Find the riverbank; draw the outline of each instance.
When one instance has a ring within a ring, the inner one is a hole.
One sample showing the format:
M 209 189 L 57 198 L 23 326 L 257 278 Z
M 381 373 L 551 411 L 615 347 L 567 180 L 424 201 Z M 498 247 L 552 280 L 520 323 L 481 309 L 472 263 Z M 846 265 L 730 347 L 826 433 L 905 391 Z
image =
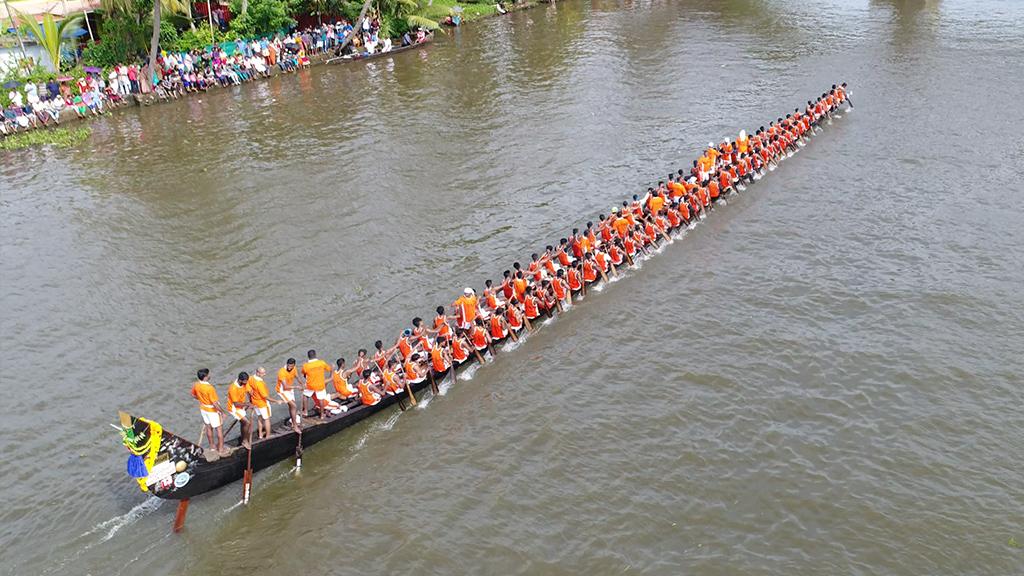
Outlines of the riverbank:
M 505 13 L 498 13 L 496 4 L 484 3 L 463 5 L 454 0 L 434 0 L 427 13 L 428 17 L 441 21 L 457 7 L 461 7 L 462 25 L 485 18 L 505 15 L 509 13 L 534 7 L 542 3 L 541 0 L 528 0 L 508 6 Z M 154 92 L 130 95 L 119 104 L 108 100 L 104 104 L 104 115 L 139 106 L 146 106 L 175 101 L 190 97 L 200 96 L 208 92 L 233 86 L 214 85 L 206 90 L 182 93 L 179 98 L 161 97 Z M 103 115 L 90 115 L 80 116 L 73 107 L 67 106 L 60 111 L 57 123 L 37 126 L 28 131 L 12 134 L 4 138 L 5 141 L 16 136 L 60 130 L 68 124 L 76 124 L 80 121 L 92 120 Z M 25 144 L 0 148 L 8 150 L 60 142 L 64 142 L 65 138 L 41 137 L 19 138 L 19 142 Z M 326 64 L 335 56 L 331 52 L 308 55 L 310 68 Z M 297 71 L 283 71 L 278 66 L 268 67 L 268 75 L 261 78 L 254 78 L 249 84 L 283 75 L 297 74 Z M 443 27 L 437 31 L 447 34 L 451 27 Z M 426 48 L 428 44 L 424 43 L 420 48 Z M 343 63 L 355 63 L 357 60 Z

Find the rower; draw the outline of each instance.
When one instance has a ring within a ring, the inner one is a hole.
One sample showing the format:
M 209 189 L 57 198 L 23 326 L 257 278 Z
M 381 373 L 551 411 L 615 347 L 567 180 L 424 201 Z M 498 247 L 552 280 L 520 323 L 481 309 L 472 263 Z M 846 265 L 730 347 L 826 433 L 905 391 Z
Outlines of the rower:
M 392 360 L 385 369 L 381 371 L 383 389 L 386 394 L 391 395 L 396 395 L 405 389 L 405 381 L 397 372 L 398 365 L 397 361 Z
M 413 349 L 412 336 L 412 329 L 404 329 L 395 346 L 396 346 L 401 354 L 403 360 L 407 358 L 411 355 Z M 357 371 L 361 373 L 361 370 Z
M 423 382 L 426 378 L 426 374 L 421 365 L 421 356 L 418 352 L 412 354 L 409 359 L 404 362 L 403 369 L 407 383 L 411 385 Z
M 467 360 L 469 355 L 469 347 L 465 340 L 463 333 L 457 333 L 451 343 L 451 361 L 454 366 L 458 366 Z
M 503 281 L 500 287 L 503 296 L 506 301 L 510 300 L 513 295 L 512 278 L 512 274 L 510 270 L 505 270 L 503 273 Z
M 228 386 L 227 403 L 227 410 L 237 421 L 241 422 L 241 428 L 240 433 L 241 445 L 247 449 L 251 448 L 251 444 L 249 440 L 249 432 L 251 424 L 247 418 L 248 398 L 248 388 L 249 374 L 243 371 L 239 373 L 238 377 Z
M 317 358 L 315 350 L 310 349 L 307 353 L 308 361 L 303 364 L 302 373 L 306 381 L 304 393 L 303 411 L 305 415 L 305 398 L 311 398 L 321 418 L 325 418 L 328 410 L 336 413 L 340 409 L 330 398 L 326 392 L 325 375 L 333 373 L 331 366 L 325 362 Z
M 508 336 L 509 331 L 507 321 L 504 316 L 505 311 L 503 305 L 495 310 L 494 314 L 489 318 L 490 328 L 490 333 L 492 340 L 501 340 Z
M 332 383 L 340 401 L 346 401 L 359 395 L 359 391 L 351 387 L 347 379 L 348 372 L 345 368 L 345 358 L 338 358 L 336 361 L 336 367 L 332 374 Z
M 204 423 L 203 430 L 208 437 L 210 447 L 216 447 L 217 452 L 223 452 L 223 434 L 220 414 L 224 412 L 220 405 L 215 388 L 208 382 L 209 370 L 204 368 L 197 371 L 197 381 L 192 384 L 191 394 L 199 403 L 202 418 Z M 214 444 L 214 431 L 216 431 L 217 440 Z
M 293 358 L 288 358 L 285 366 L 279 369 L 277 376 L 277 380 L 276 391 L 283 401 L 288 404 L 291 422 L 294 430 L 300 433 L 300 428 L 301 420 L 298 415 L 294 397 L 295 383 L 298 373 L 296 366 L 296 360 Z
M 446 339 L 439 335 L 436 339 L 436 345 L 431 349 L 430 354 L 432 368 L 436 376 L 440 377 L 447 371 L 451 364 L 451 360 L 450 356 L 445 348 L 446 343 Z M 497 310 L 492 317 L 492 323 L 494 318 L 498 317 Z
M 485 282 L 485 288 L 483 293 L 485 306 L 492 313 L 499 306 L 501 301 L 497 296 L 493 287 L 491 279 L 487 279 Z M 450 338 L 451 334 L 450 325 L 444 334 L 438 333 Z M 442 307 L 438 307 L 439 319 L 445 308 Z M 439 321 L 435 320 L 435 324 Z
M 387 350 L 384 350 L 382 341 L 378 340 L 374 343 L 376 351 L 373 357 L 373 361 L 377 364 L 378 368 L 382 368 L 386 366 L 388 361 L 393 353 L 397 349 L 397 345 L 392 347 Z
M 517 301 L 522 301 L 527 288 L 529 284 L 521 271 L 516 271 L 513 283 L 513 290 L 514 296 Z
M 257 434 L 259 439 L 263 439 L 270 435 L 271 429 L 271 408 L 270 403 L 275 402 L 271 399 L 265 382 L 263 378 L 266 374 L 266 369 L 262 367 L 258 367 L 248 381 L 248 392 L 250 400 L 257 414 Z
M 414 339 L 419 345 L 421 350 L 426 352 L 430 350 L 431 344 L 427 334 L 432 333 L 437 333 L 437 330 L 431 330 L 424 327 L 423 324 L 422 318 L 416 317 L 412 320 L 413 328 L 412 335 Z
M 439 337 L 450 338 L 452 334 L 452 329 L 449 320 L 454 318 L 447 316 L 444 306 L 438 306 L 436 310 L 437 315 L 434 320 L 434 328 Z M 488 288 L 485 292 L 485 297 L 488 297 L 488 291 L 490 288 L 490 282 L 488 279 Z M 493 290 L 491 290 L 489 298 L 493 298 Z
M 382 389 L 370 381 L 371 370 L 367 369 L 361 373 L 361 377 L 357 385 L 359 391 L 362 404 L 367 406 L 371 406 L 379 403 L 382 397 Z
M 469 333 L 470 341 L 477 351 L 486 351 L 491 340 L 485 329 L 481 320 L 477 318 L 477 321 L 471 329 Z

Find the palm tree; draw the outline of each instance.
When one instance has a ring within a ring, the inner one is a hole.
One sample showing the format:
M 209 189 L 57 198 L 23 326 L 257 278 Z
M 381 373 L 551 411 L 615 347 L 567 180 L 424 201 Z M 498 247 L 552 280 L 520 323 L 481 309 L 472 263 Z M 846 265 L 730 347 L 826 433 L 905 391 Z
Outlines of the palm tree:
M 14 9 L 22 31 L 36 38 L 37 43 L 45 49 L 55 70 L 59 72 L 62 59 L 62 44 L 66 33 L 79 29 L 84 19 L 84 13 L 78 13 L 69 14 L 58 23 L 52 13 L 45 13 L 41 25 L 37 23 L 35 18 Z
M 184 3 L 190 0 L 154 0 L 153 6 L 152 33 L 150 44 L 149 63 L 149 73 L 151 77 L 155 74 L 156 66 L 156 58 L 159 46 L 161 12 L 165 8 L 168 12 L 181 14 L 185 12 L 185 7 Z

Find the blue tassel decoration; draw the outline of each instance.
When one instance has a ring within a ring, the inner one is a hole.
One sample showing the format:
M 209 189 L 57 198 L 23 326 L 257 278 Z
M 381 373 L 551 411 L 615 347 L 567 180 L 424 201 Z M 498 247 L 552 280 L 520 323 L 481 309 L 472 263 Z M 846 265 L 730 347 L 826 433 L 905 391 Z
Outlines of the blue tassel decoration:
M 145 464 L 144 459 L 140 456 L 132 454 L 129 454 L 127 462 L 127 471 L 130 476 L 134 478 L 143 478 L 149 475 Z

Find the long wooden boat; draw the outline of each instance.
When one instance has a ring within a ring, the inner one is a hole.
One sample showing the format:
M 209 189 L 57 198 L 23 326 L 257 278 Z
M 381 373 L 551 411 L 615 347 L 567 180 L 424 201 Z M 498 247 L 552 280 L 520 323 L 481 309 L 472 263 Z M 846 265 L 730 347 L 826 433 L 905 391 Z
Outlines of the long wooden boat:
M 286 418 L 276 422 L 268 438 L 253 442 L 251 452 L 239 446 L 241 439 L 237 436 L 227 443 L 231 448 L 223 455 L 208 451 L 178 435 L 164 431 L 158 423 L 121 412 L 121 434 L 125 445 L 130 451 L 128 471 L 139 483 L 143 490 L 165 499 L 183 500 L 184 506 L 189 498 L 208 492 L 243 478 L 251 458 L 251 469 L 257 471 L 301 453 L 303 449 L 323 440 L 373 415 L 388 409 L 409 395 L 403 392 L 396 396 L 385 396 L 377 405 L 365 406 L 356 400 L 347 404 L 348 411 L 322 418 L 312 417 L 301 419 L 301 434 L 294 431 Z M 418 394 L 435 382 L 439 382 L 445 377 L 451 377 L 484 359 L 472 353 L 466 361 L 440 374 L 431 370 L 430 377 L 410 387 Z M 585 285 L 583 290 L 609 280 L 598 277 L 595 281 Z M 183 523 L 184 509 L 179 506 L 179 513 Z M 757 180 L 766 173 L 762 171 L 753 177 Z M 707 212 L 703 210 L 700 219 L 706 217 Z M 769 162 L 768 169 L 775 170 Z
M 419 42 L 415 42 L 407 46 L 401 46 L 393 48 L 387 52 L 376 52 L 372 54 L 368 54 L 360 52 L 344 56 L 338 56 L 330 58 L 325 61 L 326 64 L 332 64 L 345 63 L 370 60 L 388 56 L 426 46 L 427 44 L 431 43 L 434 37 L 433 32 L 426 36 L 424 40 Z

